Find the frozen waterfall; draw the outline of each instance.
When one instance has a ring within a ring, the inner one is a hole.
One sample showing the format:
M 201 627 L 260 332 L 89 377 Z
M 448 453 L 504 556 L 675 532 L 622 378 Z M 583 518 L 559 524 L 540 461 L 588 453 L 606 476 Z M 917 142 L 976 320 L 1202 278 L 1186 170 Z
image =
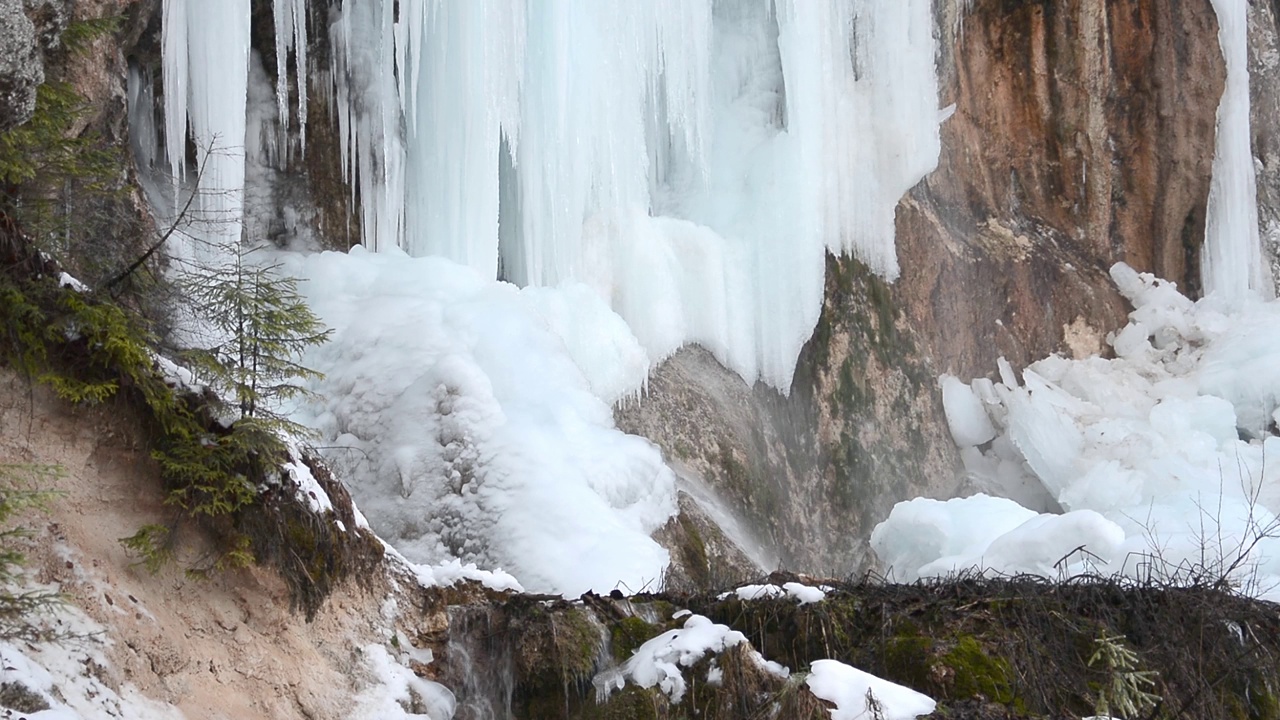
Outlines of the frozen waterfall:
M 1230 305 L 1238 307 L 1247 296 L 1258 292 L 1269 297 L 1273 291 L 1267 268 L 1261 257 L 1258 222 L 1255 169 L 1250 128 L 1250 87 L 1248 63 L 1248 3 L 1244 0 L 1212 0 L 1219 24 L 1219 41 L 1226 63 L 1227 72 L 1226 85 L 1217 115 L 1217 137 L 1212 182 L 1208 202 L 1205 244 L 1202 253 L 1202 281 L 1205 294 L 1217 294 Z
M 851 252 L 886 278 L 897 277 L 893 210 L 902 195 L 936 165 L 939 149 L 934 26 L 929 0 L 733 0 L 562 0 L 557 2 L 424 0 L 395 6 L 392 0 L 343 0 L 330 16 L 332 94 L 337 111 L 345 172 L 359 198 L 365 246 L 376 250 L 398 245 L 413 255 L 442 256 L 519 285 L 588 284 L 625 319 L 653 361 L 689 342 L 701 343 L 745 378 L 788 389 L 798 353 L 817 320 L 822 296 L 825 251 Z M 230 150 L 209 165 L 209 186 L 230 189 L 242 178 L 248 3 L 165 0 L 166 150 L 180 175 L 188 117 L 196 144 Z M 296 0 L 274 1 L 280 123 L 289 123 L 286 73 L 306 70 L 306 5 Z M 218 211 L 236 216 L 234 197 Z M 305 95 L 296 122 L 305 129 Z

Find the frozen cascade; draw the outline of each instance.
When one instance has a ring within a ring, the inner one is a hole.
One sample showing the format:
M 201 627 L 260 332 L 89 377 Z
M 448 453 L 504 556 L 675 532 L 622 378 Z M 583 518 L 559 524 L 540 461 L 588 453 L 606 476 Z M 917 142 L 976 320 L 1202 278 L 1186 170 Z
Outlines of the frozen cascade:
M 354 202 L 357 191 L 361 202 L 362 236 L 365 246 L 375 251 L 397 246 L 403 230 L 404 206 L 404 140 L 401 134 L 398 84 L 392 69 L 396 67 L 394 4 L 371 0 L 351 0 L 344 4 L 342 13 L 330 27 L 332 49 L 330 73 L 335 78 L 334 97 L 336 105 L 343 172 L 351 184 Z M 407 17 L 413 17 L 416 4 L 408 5 Z
M 572 281 L 589 283 L 628 323 L 653 359 L 663 358 L 688 341 L 703 344 L 750 382 L 760 378 L 784 390 L 820 311 L 825 250 L 851 251 L 885 277 L 897 277 L 892 225 L 897 199 L 936 165 L 939 149 L 933 25 L 930 2 L 751 0 L 573 1 L 529 4 L 515 0 L 431 1 L 406 5 L 398 19 L 387 0 L 349 0 L 331 30 L 335 50 L 332 70 L 348 175 L 359 190 L 367 246 L 377 249 L 399 244 L 414 255 L 440 255 L 521 284 L 553 286 Z
M 1258 226 L 1255 169 L 1251 146 L 1247 16 L 1249 4 L 1244 0 L 1212 0 L 1219 24 L 1219 41 L 1227 66 L 1226 85 L 1218 111 L 1216 150 L 1208 205 L 1205 243 L 1202 255 L 1202 282 L 1206 294 L 1217 294 L 1230 305 L 1238 307 L 1251 292 L 1271 295 L 1273 291 L 1262 259 Z
M 179 257 L 199 261 L 207 259 L 217 248 L 240 242 L 245 166 L 246 109 L 250 42 L 250 0 L 227 0 L 215 3 L 192 0 L 166 0 L 163 30 L 166 152 L 176 182 L 190 169 L 185 167 L 187 127 L 197 149 L 198 193 L 194 219 L 199 220 L 194 247 L 173 250 Z
M 453 558 L 509 567 L 529 588 L 569 592 L 646 584 L 662 572 L 668 554 L 649 537 L 675 510 L 675 479 L 653 445 L 615 430 L 608 405 L 640 389 L 649 364 L 688 342 L 699 342 L 750 382 L 762 378 L 784 391 L 821 308 L 825 251 L 851 251 L 885 277 L 897 277 L 892 228 L 897 199 L 935 165 L 939 151 L 933 25 L 929 2 L 756 0 L 563 0 L 559 2 L 346 0 L 326 18 L 342 166 L 360 203 L 366 253 L 283 258 L 290 272 L 313 281 L 312 307 L 336 330 L 335 340 L 305 360 L 328 375 L 321 393 L 330 402 L 302 411 L 337 447 L 352 448 L 354 490 L 381 534 L 418 562 Z M 266 129 L 288 126 L 289 81 L 271 91 L 249 49 L 250 3 L 166 0 L 164 17 L 165 149 L 176 178 L 193 172 L 185 141 L 215 151 L 200 165 L 201 213 L 215 221 L 209 241 L 238 243 L 245 209 L 246 144 L 271 156 Z M 276 69 L 306 70 L 306 3 L 276 1 Z M 525 288 L 494 282 L 499 274 Z

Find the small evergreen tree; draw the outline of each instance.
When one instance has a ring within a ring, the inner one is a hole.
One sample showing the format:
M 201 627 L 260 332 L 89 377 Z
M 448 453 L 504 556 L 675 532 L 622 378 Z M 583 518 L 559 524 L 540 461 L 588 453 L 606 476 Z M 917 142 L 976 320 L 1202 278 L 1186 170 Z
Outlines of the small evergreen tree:
M 184 287 L 195 315 L 208 322 L 215 335 L 210 346 L 189 352 L 189 366 L 219 394 L 227 414 L 233 416 L 235 424 L 276 435 L 308 436 L 310 431 L 283 416 L 281 404 L 310 394 L 301 383 L 320 377 L 319 373 L 302 365 L 297 359 L 308 348 L 326 341 L 331 331 L 325 328 L 299 295 L 295 279 L 279 274 L 277 265 L 260 266 L 248 262 L 247 251 L 237 250 L 226 264 L 189 276 Z

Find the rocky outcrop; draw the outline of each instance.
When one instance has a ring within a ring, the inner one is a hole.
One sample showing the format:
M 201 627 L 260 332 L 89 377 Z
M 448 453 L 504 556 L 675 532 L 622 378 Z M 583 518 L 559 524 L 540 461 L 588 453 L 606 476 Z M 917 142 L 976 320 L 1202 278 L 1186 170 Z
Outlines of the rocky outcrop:
M 956 113 L 942 128 L 943 152 L 938 168 L 898 206 L 898 240 L 903 273 L 895 296 L 924 340 L 926 354 L 946 370 L 965 376 L 988 375 L 1001 355 L 1019 366 L 1052 352 L 1098 351 L 1102 334 L 1120 325 L 1127 310 L 1105 273 L 1118 260 L 1174 281 L 1194 294 L 1199 284 L 1197 254 L 1202 240 L 1214 149 L 1216 110 L 1225 82 L 1225 67 L 1218 44 L 1216 17 L 1209 0 L 1048 1 L 1015 3 L 980 0 L 966 13 L 939 22 L 944 52 L 942 104 L 956 103 Z
M 781 568 L 846 575 L 874 563 L 867 542 L 870 532 L 897 500 L 920 495 L 949 496 L 955 488 L 957 459 L 946 429 L 935 383 L 937 371 L 920 351 L 914 331 L 894 301 L 891 287 L 856 260 L 828 258 L 824 309 L 814 334 L 802 352 L 791 392 L 786 396 L 760 383 L 751 388 L 701 348 L 684 348 L 654 370 L 645 400 L 614 412 L 620 427 L 658 442 L 670 462 L 703 480 L 746 525 L 749 543 L 759 543 Z
M 0 0 L 0 131 L 8 130 L 29 120 L 35 110 L 36 90 L 44 80 L 43 56 L 37 38 L 36 27 L 26 13 L 21 0 Z
M 1257 193 L 1259 205 L 1259 222 L 1264 251 L 1270 261 L 1272 278 L 1280 281 L 1280 3 L 1272 2 L 1249 3 L 1249 65 L 1251 85 L 1251 119 L 1253 151 L 1257 176 Z

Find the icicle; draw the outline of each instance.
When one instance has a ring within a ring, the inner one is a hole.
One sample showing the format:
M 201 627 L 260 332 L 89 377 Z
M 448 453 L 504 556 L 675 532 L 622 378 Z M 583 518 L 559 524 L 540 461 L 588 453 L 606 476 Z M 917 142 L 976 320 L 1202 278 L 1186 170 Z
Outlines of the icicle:
M 287 128 L 289 124 L 288 101 L 289 76 L 287 63 L 288 53 L 294 40 L 292 24 L 294 20 L 293 15 L 292 0 L 274 0 L 273 7 L 277 81 L 276 94 L 278 108 L 279 122 L 282 128 Z M 299 75 L 299 81 L 305 80 Z
M 1270 296 L 1271 288 L 1261 254 L 1256 201 L 1256 181 L 1251 144 L 1247 17 L 1248 7 L 1246 0 L 1212 0 L 1219 22 L 1219 41 L 1227 66 L 1226 86 L 1218 109 L 1216 150 L 1208 204 L 1205 243 L 1202 253 L 1202 282 L 1206 295 L 1215 294 L 1232 306 L 1238 306 L 1250 295 L 1260 292 Z
M 130 142 L 139 169 L 149 173 L 155 166 L 160 145 L 156 127 L 155 116 L 156 108 L 153 87 L 153 79 L 149 71 L 144 71 L 131 63 L 128 74 L 128 107 Z
M 289 126 L 289 80 L 288 55 L 291 50 L 295 53 L 294 78 L 298 90 L 298 116 L 301 150 L 305 153 L 307 109 L 307 14 L 306 0 L 273 0 L 277 80 L 276 92 L 280 125 L 282 129 Z
M 294 0 L 293 9 L 295 40 L 294 44 L 295 58 L 296 82 L 298 89 L 298 114 L 300 145 L 300 152 L 305 156 L 308 112 L 308 79 L 309 75 L 308 52 L 308 46 L 309 40 L 307 31 L 308 19 L 307 0 Z
M 170 169 L 176 185 L 185 173 L 185 154 L 188 120 L 188 53 L 186 0 L 164 0 L 162 34 L 163 85 L 165 100 L 165 149 Z
M 176 183 L 185 171 L 187 127 L 196 146 L 199 177 L 197 216 L 187 220 L 195 224 L 192 235 L 202 242 L 186 253 L 198 259 L 240 240 L 245 170 L 246 109 L 250 34 L 250 0 L 222 0 L 216 4 L 199 0 L 164 0 L 163 64 L 166 99 L 166 150 Z M 181 194 L 175 193 L 175 208 Z

